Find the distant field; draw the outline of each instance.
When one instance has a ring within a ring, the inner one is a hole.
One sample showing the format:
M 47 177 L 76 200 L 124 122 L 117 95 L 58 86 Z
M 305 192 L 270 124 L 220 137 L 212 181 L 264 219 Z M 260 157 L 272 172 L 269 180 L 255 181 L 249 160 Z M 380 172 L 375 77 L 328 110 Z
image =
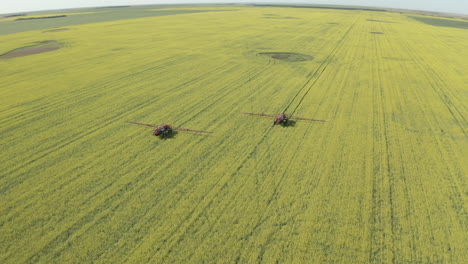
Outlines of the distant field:
M 312 4 L 308 5 L 288 4 L 289 5 L 273 4 L 254 4 L 251 6 L 262 7 L 266 7 L 293 8 L 302 8 L 300 9 L 307 8 L 323 9 L 344 10 L 351 10 L 370 11 L 374 11 L 378 12 L 387 11 L 383 9 L 373 8 L 358 7 L 352 6 L 326 5 L 316 5 Z
M 468 34 L 458 28 L 430 26 L 400 13 L 308 8 L 206 6 L 173 10 L 125 12 L 126 8 L 100 14 L 70 16 L 62 19 L 78 19 L 72 24 L 62 24 L 61 19 L 0 22 L 0 54 L 10 54 L 0 61 L 0 263 L 380 263 L 464 263 L 467 256 L 467 166 Z M 211 135 L 179 133 L 173 138 L 164 140 L 152 136 L 152 128 L 130 124 L 126 121 L 179 126 L 190 129 L 213 131 Z M 246 115 L 242 112 L 275 114 L 280 113 L 327 121 L 317 122 L 297 121 L 293 127 L 272 126 L 272 118 Z M 40 48 L 57 47 L 34 55 L 28 48 Z M 29 56 L 12 56 L 10 52 L 26 50 Z
M 435 26 L 449 27 L 458 28 L 468 29 L 468 21 L 457 20 L 451 19 L 435 18 L 416 16 L 409 16 L 412 18 L 424 23 Z
M 54 13 L 49 12 L 37 12 L 41 15 L 32 15 L 15 17 L 11 17 L 0 19 L 0 35 L 10 34 L 28 31 L 45 29 L 53 27 L 60 27 L 111 21 L 149 17 L 172 15 L 205 12 L 216 10 L 190 9 L 183 9 L 183 8 L 164 10 L 164 6 L 159 6 L 159 9 L 155 9 L 155 6 L 137 6 L 135 7 L 130 7 L 114 8 L 110 7 L 106 8 L 78 9 L 76 13 L 70 13 L 70 11 L 58 11 Z M 46 16 L 52 17 L 54 15 L 64 15 L 67 17 L 61 17 L 46 19 L 30 19 Z
M 80 15 L 87 15 L 105 13 L 103 12 L 86 12 L 66 13 L 60 12 L 54 13 L 44 14 L 44 12 L 38 12 L 38 14 L 36 15 L 29 15 L 25 14 L 14 16 L 9 16 L 1 18 L 0 17 L 0 22 L 13 21 L 18 20 L 39 19 L 45 19 L 49 17 L 69 16 Z

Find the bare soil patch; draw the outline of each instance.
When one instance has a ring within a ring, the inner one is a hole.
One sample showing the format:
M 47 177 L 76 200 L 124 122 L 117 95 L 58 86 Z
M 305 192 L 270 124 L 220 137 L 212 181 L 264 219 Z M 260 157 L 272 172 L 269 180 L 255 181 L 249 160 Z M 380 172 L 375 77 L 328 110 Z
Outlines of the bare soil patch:
M 315 58 L 312 56 L 303 54 L 286 52 L 262 52 L 257 54 L 267 56 L 274 59 L 292 62 L 296 62 L 313 60 Z
M 300 19 L 302 18 L 292 17 L 264 17 L 267 19 Z
M 367 19 L 367 21 L 375 22 L 388 23 L 398 23 L 396 22 L 391 21 L 377 20 L 371 19 Z
M 263 18 L 270 19 L 300 19 L 302 18 L 294 17 L 289 17 L 291 16 L 286 17 L 275 14 L 264 14 L 266 17 Z
M 44 41 L 36 43 L 33 45 L 16 49 L 1 55 L 0 54 L 0 59 L 9 59 L 13 58 L 27 56 L 42 53 L 51 51 L 56 50 L 61 48 L 61 44 L 54 40 L 50 40 L 52 41 Z
M 61 29 L 57 29 L 44 31 L 43 33 L 47 33 L 60 32 L 70 30 L 67 28 L 63 28 Z
M 412 61 L 409 59 L 395 57 L 383 57 L 383 59 L 398 61 Z

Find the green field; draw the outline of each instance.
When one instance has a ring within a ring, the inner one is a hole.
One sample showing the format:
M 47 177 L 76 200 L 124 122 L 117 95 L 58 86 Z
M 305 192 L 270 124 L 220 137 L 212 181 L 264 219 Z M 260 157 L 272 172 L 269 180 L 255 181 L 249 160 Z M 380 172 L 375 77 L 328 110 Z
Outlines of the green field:
M 435 18 L 419 16 L 410 16 L 410 17 L 427 24 L 437 26 L 450 27 L 468 29 L 468 21 L 465 21 L 457 19 L 449 19 Z
M 183 8 L 215 12 L 190 13 L 169 9 L 175 14 L 68 26 L 66 31 L 48 31 L 64 26 L 51 23 L 50 27 L 0 36 L 0 55 L 39 43 L 59 43 L 62 48 L 38 54 L 0 60 L 0 263 L 428 263 L 464 263 L 468 256 L 467 175 L 468 30 L 459 28 L 430 26 L 402 14 L 376 11 L 273 7 L 223 6 L 213 7 Z M 126 121 L 179 126 L 191 129 L 213 131 L 210 135 L 179 132 L 174 138 L 163 140 L 152 136 L 152 128 L 132 125 Z M 292 127 L 272 127 L 273 119 L 240 114 L 244 112 L 279 113 L 328 121 L 323 123 L 299 121 Z
M 134 7 L 112 8 L 100 8 L 90 9 L 86 8 L 73 10 L 65 10 L 53 12 L 49 11 L 34 12 L 30 14 L 25 14 L 25 16 L 11 17 L 0 17 L 0 35 L 11 34 L 21 32 L 74 25 L 89 24 L 94 23 L 138 18 L 162 16 L 182 14 L 207 12 L 208 11 L 223 11 L 222 9 L 210 10 L 205 10 L 202 8 L 192 9 L 186 9 L 182 6 L 172 9 L 167 8 L 171 6 L 136 6 Z M 54 16 L 67 16 L 49 19 L 36 19 L 41 17 Z

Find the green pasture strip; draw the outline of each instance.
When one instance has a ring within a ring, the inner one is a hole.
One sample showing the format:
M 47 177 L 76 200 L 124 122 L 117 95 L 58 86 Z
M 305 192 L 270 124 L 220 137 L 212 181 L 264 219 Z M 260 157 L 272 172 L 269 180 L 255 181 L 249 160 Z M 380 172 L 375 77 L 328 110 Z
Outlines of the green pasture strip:
M 0 35 L 4 35 L 27 31 L 39 30 L 53 28 L 84 24 L 89 24 L 101 22 L 148 17 L 164 16 L 182 14 L 199 13 L 220 11 L 218 10 L 176 9 L 170 10 L 157 10 L 149 11 L 144 8 L 139 7 L 137 8 L 129 7 L 127 8 L 107 8 L 97 9 L 100 11 L 107 11 L 109 12 L 104 12 L 89 14 L 72 15 L 64 17 L 60 17 L 44 19 L 31 19 L 27 18 L 14 21 L 0 21 Z
M 468 21 L 455 20 L 451 19 L 435 18 L 426 17 L 418 16 L 408 16 L 411 18 L 429 25 L 443 27 L 450 27 L 455 28 L 468 29 Z
M 328 5 L 303 5 L 293 4 L 289 5 L 275 4 L 252 4 L 252 6 L 261 7 L 265 7 L 292 8 L 299 8 L 324 9 L 345 10 L 353 10 L 370 11 L 381 12 L 385 12 L 388 10 L 375 8 L 365 7 L 348 6 Z

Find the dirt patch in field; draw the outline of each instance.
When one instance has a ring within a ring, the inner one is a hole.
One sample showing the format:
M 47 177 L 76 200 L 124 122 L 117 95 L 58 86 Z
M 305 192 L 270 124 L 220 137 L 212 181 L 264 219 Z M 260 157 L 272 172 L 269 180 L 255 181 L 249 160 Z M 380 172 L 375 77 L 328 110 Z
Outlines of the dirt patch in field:
M 257 54 L 267 56 L 274 59 L 292 62 L 296 62 L 313 60 L 315 58 L 312 56 L 303 54 L 286 52 L 262 52 Z
M 367 19 L 367 21 L 375 22 L 388 23 L 398 23 L 396 22 L 391 21 L 377 20 L 371 19 Z
M 43 33 L 47 33 L 60 32 L 70 30 L 66 28 L 61 28 L 63 29 L 57 29 L 44 31 Z
M 335 22 L 329 22 L 331 23 L 327 23 L 330 24 L 335 25 L 340 24 Z
M 300 19 L 302 18 L 292 17 L 265 17 L 265 19 Z
M 0 59 L 9 59 L 13 58 L 27 56 L 42 53 L 51 51 L 56 50 L 61 48 L 61 44 L 58 42 L 54 40 L 49 40 L 51 41 L 44 41 L 36 43 L 30 46 L 22 47 L 8 52 L 4 54 L 0 55 Z
M 302 18 L 294 17 L 289 17 L 291 16 L 286 17 L 275 14 L 263 14 L 266 16 L 263 18 L 268 19 L 300 19 Z
M 369 32 L 372 34 L 385 34 L 382 32 Z
M 412 61 L 409 59 L 394 57 L 384 57 L 382 58 L 387 60 L 402 61 Z

